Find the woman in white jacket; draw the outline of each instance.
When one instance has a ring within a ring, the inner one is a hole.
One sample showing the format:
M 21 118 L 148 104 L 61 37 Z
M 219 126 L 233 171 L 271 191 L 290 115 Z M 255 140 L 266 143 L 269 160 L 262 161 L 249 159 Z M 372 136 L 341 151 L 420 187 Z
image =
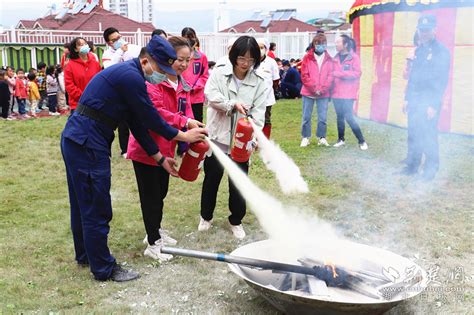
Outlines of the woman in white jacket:
M 237 39 L 230 50 L 229 55 L 230 62 L 222 65 L 218 65 L 212 73 L 205 87 L 205 95 L 208 101 L 207 120 L 207 125 L 210 139 L 229 155 L 231 140 L 234 134 L 237 120 L 247 113 L 251 115 L 258 127 L 263 128 L 266 105 L 266 89 L 264 78 L 255 71 L 260 63 L 260 50 L 255 38 L 248 36 L 242 36 Z M 219 185 L 223 175 L 224 169 L 215 157 L 212 155 L 207 157 L 204 163 L 205 178 L 203 184 L 201 199 L 201 216 L 198 231 L 207 231 L 211 226 Z M 246 206 L 245 201 L 236 187 L 229 178 L 229 199 L 228 203 L 231 214 L 229 218 L 230 227 L 235 237 L 242 240 L 245 236 L 245 232 L 242 226 L 242 220 L 246 212 Z M 241 163 L 235 163 L 248 175 L 248 161 Z

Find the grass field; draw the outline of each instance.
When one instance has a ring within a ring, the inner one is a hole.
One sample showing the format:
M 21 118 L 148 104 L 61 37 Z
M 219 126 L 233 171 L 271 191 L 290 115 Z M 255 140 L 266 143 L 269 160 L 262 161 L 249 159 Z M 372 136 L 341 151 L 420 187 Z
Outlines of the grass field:
M 94 281 L 88 269 L 75 265 L 69 221 L 69 211 L 66 179 L 59 147 L 59 139 L 66 117 L 22 121 L 0 121 L 0 313 L 46 312 L 105 313 L 242 314 L 276 314 L 271 305 L 230 272 L 225 264 L 186 258 L 176 258 L 162 265 L 143 256 L 144 246 L 141 242 L 145 234 L 139 206 L 138 193 L 131 163 L 120 157 L 117 142 L 113 146 L 112 169 L 112 196 L 114 212 L 109 239 L 109 245 L 115 257 L 141 273 L 140 280 L 124 284 Z M 472 138 L 444 134 L 440 136 L 441 169 L 436 179 L 429 183 L 395 174 L 406 151 L 406 130 L 368 121 L 359 121 L 369 146 L 369 151 L 360 151 L 353 135 L 347 130 L 347 145 L 340 149 L 317 147 L 314 136 L 310 147 L 300 148 L 301 101 L 279 101 L 273 111 L 273 138 L 296 162 L 310 187 L 310 194 L 290 197 L 282 195 L 274 178 L 255 154 L 249 175 L 256 184 L 286 203 L 312 209 L 315 215 L 330 222 L 346 237 L 355 241 L 387 249 L 411 259 L 431 272 L 433 283 L 440 282 L 442 291 L 428 292 L 396 307 L 388 314 L 472 314 L 474 273 L 473 266 L 473 174 L 474 150 Z M 243 244 L 267 238 L 251 212 L 243 219 L 248 237 L 242 242 L 235 241 L 227 227 L 227 183 L 222 182 L 213 228 L 207 233 L 197 232 L 202 174 L 195 183 L 187 183 L 173 178 L 165 204 L 163 226 L 177 239 L 179 247 L 228 252 Z M 328 125 L 328 140 L 333 144 L 337 138 L 334 111 L 330 109 Z

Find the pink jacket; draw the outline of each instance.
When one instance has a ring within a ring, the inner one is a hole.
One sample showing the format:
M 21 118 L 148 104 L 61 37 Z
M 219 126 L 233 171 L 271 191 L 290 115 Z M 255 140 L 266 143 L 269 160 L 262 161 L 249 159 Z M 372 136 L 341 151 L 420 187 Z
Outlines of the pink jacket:
M 190 99 L 190 87 L 180 77 L 177 90 L 176 92 L 169 82 L 165 81 L 157 85 L 153 85 L 147 82 L 147 88 L 150 98 L 164 120 L 173 127 L 182 130 L 186 125 L 188 118 L 194 119 Z M 127 152 L 127 158 L 141 163 L 156 166 L 156 161 L 147 154 L 134 137 L 130 133 Z M 170 141 L 149 130 L 150 135 L 158 146 L 161 153 L 167 157 L 174 157 L 176 146 L 176 141 Z
M 332 98 L 343 99 L 357 99 L 359 90 L 359 83 L 362 72 L 361 71 L 360 59 L 358 55 L 353 52 L 351 52 L 341 64 L 340 60 L 339 53 L 333 58 L 334 70 L 333 74 L 334 78 L 334 83 L 331 96 Z
M 191 88 L 191 104 L 203 103 L 205 99 L 204 92 L 204 88 L 209 77 L 208 66 L 208 60 L 205 54 L 197 50 L 195 50 L 193 56 L 192 62 L 187 70 L 182 73 L 183 77 Z
M 333 61 L 327 51 L 324 52 L 324 58 L 320 69 L 314 54 L 314 49 L 310 49 L 304 57 L 302 62 L 301 71 L 301 78 L 303 86 L 302 85 L 301 93 L 303 96 L 316 97 L 316 91 L 321 91 L 321 95 L 317 98 L 326 98 L 330 97 L 330 89 L 333 83 Z

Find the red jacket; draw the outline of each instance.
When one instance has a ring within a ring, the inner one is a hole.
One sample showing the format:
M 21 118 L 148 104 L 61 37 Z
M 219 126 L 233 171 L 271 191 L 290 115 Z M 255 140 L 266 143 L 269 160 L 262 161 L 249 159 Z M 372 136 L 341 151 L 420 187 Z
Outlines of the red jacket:
M 155 106 L 163 119 L 174 128 L 183 129 L 186 125 L 188 118 L 194 119 L 191 105 L 190 88 L 183 79 L 180 78 L 176 92 L 169 82 L 165 81 L 157 85 L 146 83 L 149 96 Z M 156 161 L 148 155 L 135 138 L 130 133 L 127 152 L 127 158 L 141 163 L 156 166 Z M 169 141 L 150 130 L 150 135 L 158 146 L 161 154 L 167 157 L 174 157 L 176 146 L 176 141 Z
M 310 49 L 306 54 L 302 60 L 301 73 L 302 86 L 301 93 L 302 96 L 316 97 L 316 91 L 320 91 L 322 94 L 317 98 L 326 98 L 330 97 L 330 89 L 333 83 L 333 60 L 326 50 L 324 56 L 322 64 L 320 69 L 314 54 L 314 49 Z
M 276 57 L 274 52 L 270 50 L 269 50 L 267 54 L 267 56 L 271 57 L 273 59 L 277 58 Z
M 69 96 L 69 104 L 71 109 L 76 109 L 79 100 L 85 88 L 89 82 L 97 73 L 101 71 L 101 67 L 99 63 L 90 52 L 88 55 L 88 59 L 85 63 L 81 58 L 74 59 L 70 59 L 67 65 L 64 70 L 64 77 L 66 90 Z
M 204 92 L 204 88 L 209 77 L 208 66 L 208 60 L 205 54 L 197 50 L 193 54 L 193 58 L 191 63 L 189 67 L 182 73 L 182 76 L 191 88 L 191 103 L 194 104 L 199 103 L 203 103 L 205 99 Z
M 24 80 L 20 79 L 17 77 L 16 79 L 14 93 L 15 97 L 17 97 L 21 99 L 27 99 L 28 97 L 27 85 L 25 84 Z
M 359 83 L 362 72 L 361 71 L 360 59 L 358 55 L 353 52 L 351 52 L 341 64 L 340 60 L 339 53 L 333 58 L 334 70 L 333 74 L 334 78 L 334 83 L 331 95 L 332 98 L 343 99 L 357 99 L 359 90 Z

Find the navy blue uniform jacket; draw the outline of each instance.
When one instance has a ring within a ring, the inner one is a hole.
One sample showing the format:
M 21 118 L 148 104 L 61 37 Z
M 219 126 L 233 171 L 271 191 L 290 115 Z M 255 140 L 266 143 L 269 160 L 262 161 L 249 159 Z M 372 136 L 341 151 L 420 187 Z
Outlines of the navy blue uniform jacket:
M 418 47 L 415 52 L 415 58 L 413 61 L 406 92 L 405 100 L 409 103 L 424 109 L 430 106 L 439 111 L 448 82 L 450 66 L 450 54 L 447 48 L 435 39 L 427 45 Z
M 79 103 L 83 105 L 100 111 L 118 122 L 126 121 L 132 133 L 139 143 L 149 155 L 155 154 L 160 150 L 149 134 L 148 130 L 154 131 L 169 140 L 173 138 L 178 134 L 178 130 L 169 126 L 154 107 L 148 95 L 143 72 L 138 58 L 114 65 L 100 72 L 89 82 L 80 99 Z M 69 119 L 64 129 L 63 136 L 79 144 L 95 150 L 106 151 L 110 156 L 111 144 L 114 138 L 114 131 L 106 125 L 75 112 Z

